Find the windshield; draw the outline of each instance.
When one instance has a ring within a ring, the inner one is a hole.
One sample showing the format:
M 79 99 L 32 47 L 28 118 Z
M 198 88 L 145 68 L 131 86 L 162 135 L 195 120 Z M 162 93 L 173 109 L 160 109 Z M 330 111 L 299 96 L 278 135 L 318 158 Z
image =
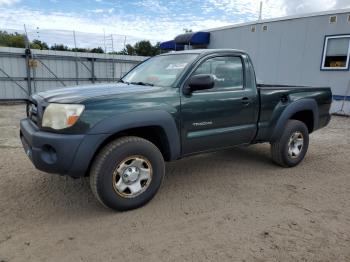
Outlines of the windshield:
M 183 71 L 187 65 L 193 61 L 197 56 L 197 54 L 175 54 L 173 55 L 169 55 L 157 56 L 150 59 L 141 64 L 130 71 L 127 75 L 122 78 L 122 82 L 135 84 L 146 85 L 153 85 L 157 86 L 166 87 L 172 86 L 179 76 Z

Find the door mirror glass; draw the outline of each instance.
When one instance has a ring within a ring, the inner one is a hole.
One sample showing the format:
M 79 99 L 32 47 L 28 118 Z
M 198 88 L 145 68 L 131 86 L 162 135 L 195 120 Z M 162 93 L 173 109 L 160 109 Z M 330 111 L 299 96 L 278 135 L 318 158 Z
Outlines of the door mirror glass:
M 187 95 L 194 91 L 210 89 L 214 87 L 215 83 L 213 75 L 209 74 L 199 74 L 197 75 L 193 75 L 189 80 L 187 85 L 184 89 L 184 93 Z

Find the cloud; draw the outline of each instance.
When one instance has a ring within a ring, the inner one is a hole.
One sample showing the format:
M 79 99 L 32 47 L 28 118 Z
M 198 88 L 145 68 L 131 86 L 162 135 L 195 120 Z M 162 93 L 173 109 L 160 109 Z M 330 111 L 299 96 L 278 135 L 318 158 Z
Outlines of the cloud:
M 99 42 L 99 46 L 103 45 L 103 30 L 107 35 L 114 34 L 120 46 L 124 41 L 124 36 L 127 36 L 127 43 L 133 40 L 138 40 L 147 39 L 153 42 L 162 41 L 172 39 L 176 35 L 182 32 L 183 28 L 189 27 L 194 30 L 199 30 L 206 28 L 227 25 L 229 22 L 203 17 L 194 17 L 190 24 L 183 18 L 191 16 L 187 13 L 179 14 L 177 18 L 168 17 L 140 16 L 136 16 L 131 14 L 122 16 L 106 12 L 102 13 L 99 9 L 94 11 L 99 13 L 99 17 L 74 12 L 46 12 L 24 8 L 8 9 L 7 7 L 6 12 L 0 8 L 0 27 L 8 29 L 22 29 L 25 22 L 28 31 L 32 32 L 32 38 L 37 38 L 36 32 L 36 28 L 39 27 L 39 32 L 42 40 L 50 42 L 61 43 L 66 43 L 63 38 L 71 38 L 73 29 L 85 36 L 91 35 L 89 39 L 93 38 L 94 34 L 102 36 Z M 48 33 L 50 31 L 56 32 L 56 36 Z M 91 44 L 91 39 L 87 42 Z M 95 45 L 97 41 L 93 41 Z
M 142 7 L 147 10 L 152 12 L 163 13 L 163 14 L 169 12 L 168 8 L 162 3 L 161 4 L 160 0 L 139 0 L 141 1 L 136 1 L 135 4 L 137 6 Z
M 133 43 L 139 40 L 146 39 L 154 43 L 171 39 L 183 32 L 183 28 L 189 28 L 195 31 L 224 26 L 241 22 L 257 20 L 260 0 L 191 0 L 183 1 L 180 6 L 177 0 L 142 0 L 123 2 L 112 1 L 94 0 L 95 4 L 90 10 L 82 5 L 79 10 L 72 8 L 70 12 L 62 11 L 53 11 L 31 7 L 25 5 L 17 6 L 10 6 L 21 0 L 0 0 L 0 28 L 5 29 L 22 30 L 25 23 L 32 39 L 39 37 L 50 44 L 57 43 L 62 43 L 72 46 L 73 42 L 72 31 L 76 31 L 78 46 L 83 47 L 103 46 L 103 31 L 108 35 L 113 34 L 115 50 L 119 50 L 123 47 L 125 35 L 128 43 Z M 263 18 L 270 18 L 324 10 L 350 7 L 350 0 L 263 0 Z M 39 27 L 39 36 L 37 32 L 36 27 Z M 61 6 L 55 6 L 56 10 Z
M 260 0 L 209 0 L 209 4 L 211 4 L 216 9 L 223 10 L 226 14 L 234 16 L 236 15 L 243 14 L 246 20 L 250 21 L 258 18 L 259 12 Z M 286 14 L 285 9 L 284 11 L 283 1 L 279 0 L 264 0 L 263 3 L 263 11 L 265 18 L 278 17 L 282 16 Z
M 95 10 L 91 10 L 91 12 L 96 13 L 102 13 L 105 11 L 102 9 L 93 9 Z
M 292 1 L 284 0 L 283 3 L 286 13 L 291 15 L 296 14 L 302 13 L 315 12 L 329 10 L 336 9 L 349 8 L 350 6 L 350 1 L 348 0 L 307 0 L 309 1 L 301 0 L 294 0 Z
M 338 9 L 346 8 L 350 8 L 350 0 L 263 0 L 263 18 L 272 18 L 284 16 L 289 15 L 294 15 L 298 14 Z M 223 11 L 227 14 L 237 15 L 238 14 L 244 14 L 247 20 L 252 20 L 258 18 L 258 13 L 260 2 L 260 0 L 209 0 L 205 7 L 210 10 L 214 9 Z
M 335 8 L 339 9 L 342 8 L 350 8 L 350 1 L 348 0 L 337 0 L 335 4 Z
M 3 6 L 8 6 L 13 5 L 21 1 L 19 0 L 0 0 L 0 7 Z

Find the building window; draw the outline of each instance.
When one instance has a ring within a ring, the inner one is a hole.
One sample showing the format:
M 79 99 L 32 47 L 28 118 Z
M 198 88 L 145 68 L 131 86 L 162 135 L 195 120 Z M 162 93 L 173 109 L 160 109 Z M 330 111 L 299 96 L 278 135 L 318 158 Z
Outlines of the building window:
M 321 69 L 326 70 L 346 70 L 349 68 L 350 48 L 350 35 L 339 35 L 337 36 L 326 36 L 324 45 L 324 49 L 322 61 Z
M 348 15 L 348 21 L 350 24 L 350 15 Z
M 337 21 L 337 16 L 330 16 L 329 21 L 331 24 L 338 22 Z
M 263 25 L 262 27 L 262 31 L 266 32 L 268 30 L 268 26 L 267 25 Z
M 251 27 L 251 32 L 255 33 L 254 32 L 256 31 L 256 27 L 254 26 Z

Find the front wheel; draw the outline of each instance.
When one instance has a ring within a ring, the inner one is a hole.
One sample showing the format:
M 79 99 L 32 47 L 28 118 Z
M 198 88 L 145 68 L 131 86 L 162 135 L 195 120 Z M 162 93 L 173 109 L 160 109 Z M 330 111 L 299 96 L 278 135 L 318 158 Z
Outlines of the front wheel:
M 164 177 L 165 169 L 164 161 L 161 153 L 157 147 L 147 140 L 137 137 L 122 137 L 105 146 L 97 156 L 92 166 L 90 173 L 90 184 L 92 191 L 97 199 L 105 206 L 113 209 L 122 211 L 136 208 L 142 206 L 152 199 L 158 190 Z
M 286 167 L 292 167 L 298 165 L 304 158 L 308 149 L 309 141 L 309 134 L 307 126 L 303 122 L 296 120 L 289 120 L 286 125 L 283 134 L 275 141 L 271 143 L 271 153 L 273 161 L 281 166 Z

